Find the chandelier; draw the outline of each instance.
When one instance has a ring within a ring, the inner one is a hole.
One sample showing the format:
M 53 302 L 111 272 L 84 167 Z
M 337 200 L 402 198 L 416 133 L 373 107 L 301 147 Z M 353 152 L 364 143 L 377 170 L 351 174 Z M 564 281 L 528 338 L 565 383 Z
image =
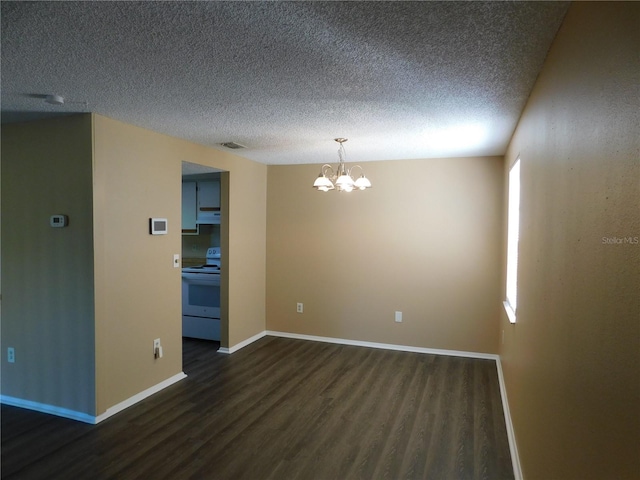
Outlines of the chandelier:
M 345 138 L 336 138 L 334 140 L 340 144 L 338 151 L 339 163 L 335 171 L 329 164 L 323 165 L 320 173 L 312 186 L 318 190 L 325 192 L 336 189 L 337 191 L 350 192 L 354 190 L 364 190 L 371 187 L 371 183 L 365 176 L 361 165 L 355 165 L 350 168 L 346 168 L 345 161 L 345 154 L 344 143 L 348 140 Z M 361 175 L 355 182 L 352 176 L 352 171 L 356 168 L 360 168 Z

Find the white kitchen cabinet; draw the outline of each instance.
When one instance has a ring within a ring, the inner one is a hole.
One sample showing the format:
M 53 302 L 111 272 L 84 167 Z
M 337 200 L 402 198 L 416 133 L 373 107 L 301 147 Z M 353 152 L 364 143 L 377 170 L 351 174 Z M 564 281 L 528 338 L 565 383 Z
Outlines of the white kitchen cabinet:
M 197 199 L 197 183 L 194 181 L 182 181 L 182 234 L 198 234 L 198 227 L 196 223 Z
M 197 203 L 196 224 L 220 224 L 220 180 L 208 180 L 206 181 L 197 181 Z

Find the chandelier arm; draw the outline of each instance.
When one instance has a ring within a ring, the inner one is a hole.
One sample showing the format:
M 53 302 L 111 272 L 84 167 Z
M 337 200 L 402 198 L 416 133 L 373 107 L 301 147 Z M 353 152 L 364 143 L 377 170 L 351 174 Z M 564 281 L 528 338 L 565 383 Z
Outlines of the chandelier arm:
M 329 164 L 325 164 L 321 167 L 322 175 L 326 177 L 328 171 L 332 172 L 330 173 L 331 177 L 327 177 L 328 178 L 329 178 L 333 177 L 335 173 L 331 165 Z
M 348 172 L 351 177 L 351 171 L 356 167 L 360 169 L 362 175 L 364 175 L 364 171 L 362 167 L 358 164 L 354 165 L 350 168 L 349 168 Z

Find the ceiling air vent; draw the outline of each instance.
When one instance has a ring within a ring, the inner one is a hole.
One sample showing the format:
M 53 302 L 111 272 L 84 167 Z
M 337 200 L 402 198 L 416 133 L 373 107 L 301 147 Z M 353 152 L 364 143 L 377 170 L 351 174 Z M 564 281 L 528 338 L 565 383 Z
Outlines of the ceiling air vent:
M 242 149 L 246 148 L 246 147 L 240 144 L 233 142 L 226 142 L 224 143 L 220 143 L 221 146 L 231 149 Z

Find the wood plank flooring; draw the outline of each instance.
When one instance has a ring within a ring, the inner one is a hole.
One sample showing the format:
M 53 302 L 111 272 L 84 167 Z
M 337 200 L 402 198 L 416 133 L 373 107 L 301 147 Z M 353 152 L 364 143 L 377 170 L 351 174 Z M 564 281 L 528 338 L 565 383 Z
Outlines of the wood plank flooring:
M 495 361 L 391 351 L 281 338 L 266 337 L 230 356 L 216 353 L 213 342 L 184 339 L 184 370 L 189 377 L 95 426 L 9 406 L 2 406 L 1 459 L 2 480 L 61 479 L 266 479 L 509 479 L 513 477 Z

